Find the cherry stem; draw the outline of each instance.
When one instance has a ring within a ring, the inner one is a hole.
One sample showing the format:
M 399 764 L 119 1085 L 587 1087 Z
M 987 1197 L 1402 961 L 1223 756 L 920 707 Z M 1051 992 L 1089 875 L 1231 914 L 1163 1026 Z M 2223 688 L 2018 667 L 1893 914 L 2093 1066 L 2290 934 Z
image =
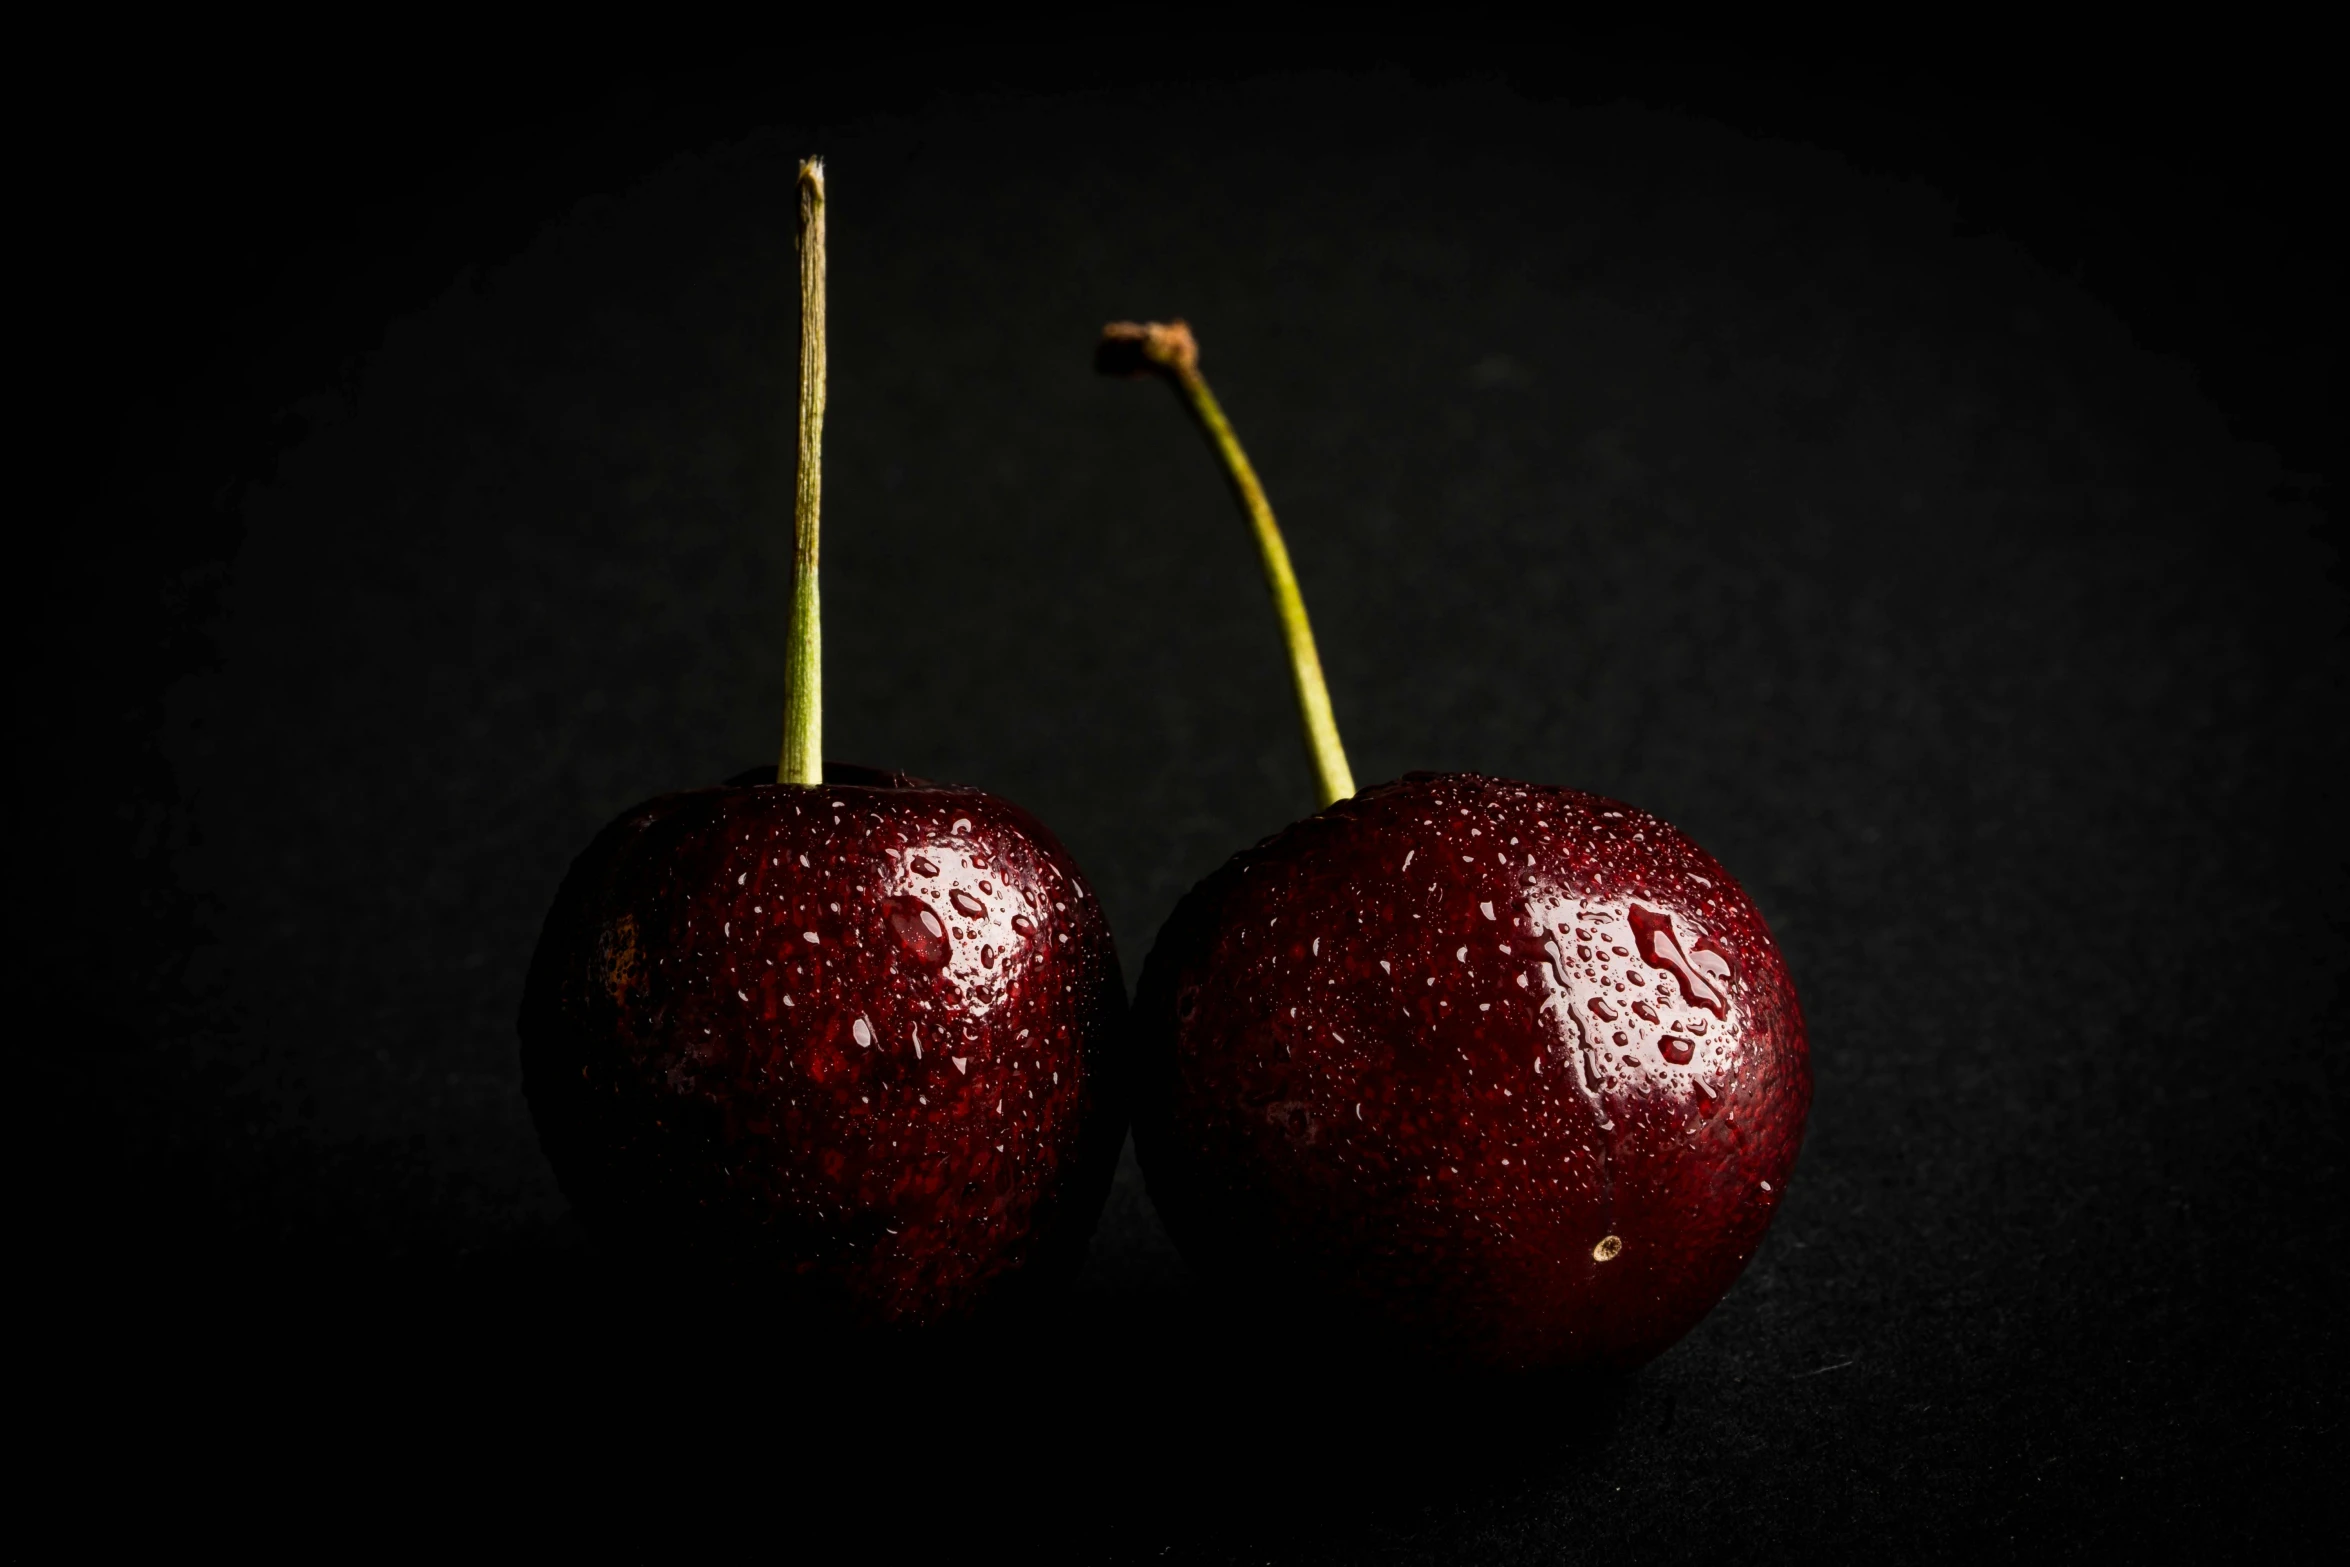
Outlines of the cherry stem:
M 821 620 L 818 582 L 822 435 L 826 395 L 826 247 L 824 170 L 821 158 L 804 159 L 798 169 L 798 245 L 800 268 L 800 327 L 793 599 L 787 660 L 787 688 L 778 783 L 823 785 Z
M 1187 324 L 1180 319 L 1165 323 L 1116 322 L 1105 325 L 1096 355 L 1096 367 L 1105 374 L 1158 375 L 1169 382 L 1216 452 L 1258 543 L 1265 576 L 1285 637 L 1306 745 L 1316 776 L 1321 807 L 1352 797 L 1356 790 L 1335 721 L 1310 622 L 1284 541 L 1265 492 L 1238 438 L 1198 369 L 1198 346 Z

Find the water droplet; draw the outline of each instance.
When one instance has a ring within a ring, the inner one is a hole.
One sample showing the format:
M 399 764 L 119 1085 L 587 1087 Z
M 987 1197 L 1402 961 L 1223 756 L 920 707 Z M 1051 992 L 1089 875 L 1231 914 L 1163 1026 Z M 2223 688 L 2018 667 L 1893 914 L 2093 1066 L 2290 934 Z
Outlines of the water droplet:
M 1664 1035 L 1658 1042 L 1660 1052 L 1667 1061 L 1676 1065 L 1685 1065 L 1692 1059 L 1694 1051 L 1692 1041 L 1675 1035 Z
M 1490 901 L 1481 901 L 1478 906 L 1483 917 L 1489 921 L 1494 921 L 1496 917 L 1494 906 Z
M 1402 864 L 1401 869 L 1407 871 L 1412 860 L 1416 854 L 1416 849 L 1408 851 Z
M 1025 914 L 1015 914 L 1010 921 L 1013 930 L 1024 938 L 1033 936 L 1035 929 L 1034 923 Z
M 1642 958 L 1649 966 L 1669 972 L 1677 979 L 1684 1001 L 1712 1012 L 1717 1017 L 1726 1017 L 1728 1000 L 1726 985 L 1735 972 L 1727 956 L 1710 937 L 1699 938 L 1695 953 L 1685 950 L 1678 938 L 1671 915 L 1631 904 L 1626 913 Z
M 955 949 L 947 942 L 947 927 L 930 906 L 919 898 L 902 895 L 882 901 L 882 922 L 907 957 L 926 969 L 944 968 Z
M 738 873 L 737 881 L 737 885 L 741 886 L 747 883 L 747 872 Z
M 956 910 L 968 918 L 979 919 L 987 913 L 986 905 L 959 887 L 950 891 L 950 900 Z
M 1456 961 L 1466 962 L 1468 950 L 1465 945 L 1458 948 L 1456 952 Z
M 1379 965 L 1385 973 L 1392 974 L 1392 970 L 1391 965 L 1388 960 L 1380 960 Z
M 949 1057 L 959 1074 L 968 1074 L 968 1057 Z
M 921 856 L 913 856 L 909 862 L 910 869 L 925 877 L 936 877 L 939 873 L 938 867 L 930 860 Z
M 874 1041 L 874 1032 L 868 1020 L 864 1016 L 860 1016 L 852 1022 L 852 1035 L 861 1048 L 871 1048 Z
M 820 939 L 819 933 L 812 931 L 802 931 L 802 938 L 810 944 L 820 944 Z
M 972 822 L 967 818 L 956 818 L 952 824 L 951 831 L 958 835 L 969 835 L 973 830 Z
M 1604 1021 L 1614 1021 L 1618 1015 L 1608 1002 L 1596 995 L 1587 999 L 1586 1005 L 1589 1010 Z
M 983 967 L 992 967 L 995 955 L 995 951 L 991 945 L 983 945 L 981 949 L 981 960 Z

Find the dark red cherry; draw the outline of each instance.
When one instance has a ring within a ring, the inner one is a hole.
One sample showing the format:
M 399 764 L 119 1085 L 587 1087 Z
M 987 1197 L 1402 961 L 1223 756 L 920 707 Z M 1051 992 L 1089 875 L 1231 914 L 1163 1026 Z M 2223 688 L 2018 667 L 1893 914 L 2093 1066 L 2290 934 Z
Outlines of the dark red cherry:
M 578 1214 L 624 1247 L 788 1284 L 791 1293 L 872 1323 L 923 1324 L 968 1315 L 1020 1285 L 1075 1266 L 1100 1210 L 1125 1127 L 1112 1032 L 1123 1020 L 1123 988 L 1107 926 L 1071 859 L 1039 822 L 989 794 L 823 762 L 819 559 L 825 373 L 825 179 L 820 158 L 799 165 L 800 336 L 793 570 L 782 744 L 777 762 L 713 788 L 661 796 L 622 814 L 573 863 L 543 928 L 520 1010 L 524 1085 L 546 1154 Z
M 622 814 L 574 862 L 548 918 L 529 975 L 520 1021 L 526 1090 L 549 1161 L 582 1219 L 618 1243 L 770 1275 L 869 1321 L 925 1323 L 968 1314 L 1013 1284 L 1075 1266 L 1099 1212 L 1125 1126 L 1112 1053 L 1125 995 L 1106 922 L 1073 862 L 1042 824 L 983 792 L 834 764 L 823 787 L 774 784 L 771 768 L 720 787 L 662 796 Z
M 1674 1342 L 1720 1298 L 1757 1248 L 1795 1161 L 1811 1090 L 1803 1022 L 1781 954 L 1752 903 L 1719 863 L 1658 817 L 1594 795 L 1473 775 L 1411 775 L 1332 805 L 1233 858 L 1182 900 L 1147 961 L 1134 1011 L 1137 1144 L 1152 1198 L 1188 1259 L 1250 1289 L 1277 1284 L 1324 1320 L 1348 1320 L 1455 1361 L 1507 1368 L 1639 1364 Z
M 1399 783 L 1356 791 L 1292 564 L 1262 485 L 1201 372 L 1196 337 L 1181 321 L 1109 323 L 1096 349 L 1098 369 L 1166 379 L 1218 456 L 1255 539 L 1284 638 L 1321 812 L 1238 855 L 1186 896 L 1160 933 L 1135 1002 L 1137 1148 L 1154 1202 L 1189 1259 L 1254 1294 L 1270 1286 L 1304 1306 L 1298 1332 L 1357 1324 L 1415 1351 L 1493 1368 L 1630 1367 L 1675 1341 L 1720 1297 L 1758 1246 L 1796 1156 L 1810 1091 L 1803 1025 L 1790 978 L 1759 913 L 1721 866 L 1663 820 L 1594 795 L 1470 775 L 1409 774 Z

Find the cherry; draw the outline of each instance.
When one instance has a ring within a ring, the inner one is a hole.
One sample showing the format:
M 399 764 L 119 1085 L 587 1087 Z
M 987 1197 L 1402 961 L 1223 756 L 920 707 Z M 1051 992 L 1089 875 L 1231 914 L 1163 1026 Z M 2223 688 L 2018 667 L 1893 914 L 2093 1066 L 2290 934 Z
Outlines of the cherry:
M 769 1271 L 870 1319 L 923 1323 L 969 1312 L 1022 1269 L 1062 1272 L 1078 1263 L 1106 1192 L 1123 1127 L 1105 1053 L 1125 997 L 1106 923 L 1075 865 L 1040 822 L 987 793 L 830 763 L 823 788 L 751 778 L 654 799 L 621 815 L 576 860 L 555 901 L 528 978 L 521 1022 L 526 1086 L 545 1150 L 577 1212 L 630 1248 L 681 1250 L 722 1266 Z
M 1075 1267 L 1104 1200 L 1124 1125 L 1111 1047 L 1125 997 L 1107 924 L 1075 864 L 1040 822 L 992 795 L 882 771 L 822 763 L 817 553 L 824 376 L 824 183 L 820 161 L 801 165 L 802 360 L 792 653 L 782 763 L 712 787 L 664 795 L 623 812 L 575 861 L 555 899 L 531 965 L 519 1021 L 526 1092 L 546 1155 L 581 1218 L 620 1246 L 785 1283 L 789 1294 L 869 1322 L 924 1324 L 975 1313 L 1013 1288 Z
M 1098 367 L 1167 378 L 1217 449 L 1257 536 L 1284 630 L 1324 809 L 1232 858 L 1182 899 L 1148 956 L 1133 1010 L 1135 1142 L 1151 1197 L 1188 1261 L 1231 1285 L 1280 1290 L 1320 1322 L 1348 1322 L 1437 1358 L 1497 1368 L 1630 1367 L 1653 1357 L 1693 1326 L 1733 1283 L 1766 1232 L 1798 1150 L 1811 1089 L 1802 1015 L 1782 957 L 1758 911 L 1727 870 L 1665 821 L 1591 793 L 1468 774 L 1416 774 L 1357 793 L 1346 766 L 1296 582 L 1263 491 L 1198 369 L 1196 342 L 1181 321 L 1105 328 Z

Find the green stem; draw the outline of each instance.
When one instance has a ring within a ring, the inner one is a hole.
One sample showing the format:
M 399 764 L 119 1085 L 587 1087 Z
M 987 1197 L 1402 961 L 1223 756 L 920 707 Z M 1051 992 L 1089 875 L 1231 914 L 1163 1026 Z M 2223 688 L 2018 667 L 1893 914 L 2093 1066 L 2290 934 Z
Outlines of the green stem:
M 1305 742 L 1316 776 L 1321 807 L 1351 797 L 1356 789 L 1337 728 L 1310 623 L 1284 541 L 1265 493 L 1236 435 L 1199 370 L 1197 345 L 1186 323 L 1178 320 L 1168 323 L 1113 323 L 1104 328 L 1096 365 L 1108 373 L 1157 373 L 1169 381 L 1215 450 L 1256 538 L 1265 576 L 1285 638 Z
M 800 288 L 800 334 L 793 597 L 787 662 L 787 691 L 778 783 L 820 786 L 823 782 L 821 623 L 818 581 L 822 434 L 826 392 L 826 263 L 825 184 L 821 158 L 803 160 L 798 173 Z

